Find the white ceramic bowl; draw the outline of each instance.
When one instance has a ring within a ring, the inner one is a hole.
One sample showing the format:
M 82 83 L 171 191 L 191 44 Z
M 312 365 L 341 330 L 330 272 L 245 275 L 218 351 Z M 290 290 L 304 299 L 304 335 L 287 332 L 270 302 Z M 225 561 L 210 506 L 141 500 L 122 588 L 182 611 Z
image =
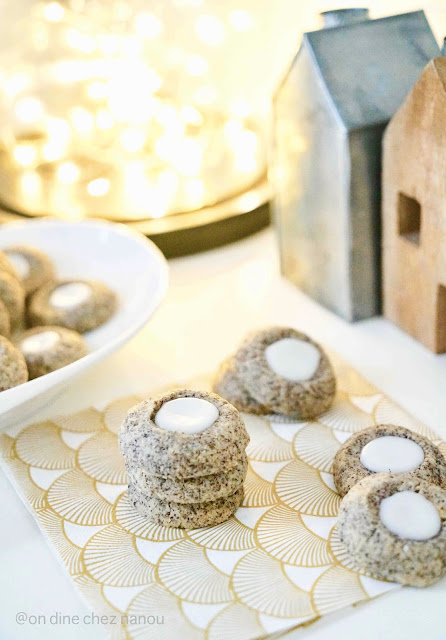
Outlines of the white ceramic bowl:
M 162 254 L 152 242 L 122 225 L 96 220 L 87 220 L 75 222 L 41 219 L 0 226 L 0 249 L 18 243 L 33 245 L 47 253 L 53 260 L 59 277 L 97 279 L 109 285 L 119 298 L 119 308 L 112 318 L 102 326 L 84 335 L 90 350 L 88 355 L 69 365 L 41 377 L 0 393 L 0 429 L 30 418 L 33 414 L 53 400 L 71 380 L 120 347 L 145 325 L 160 304 L 167 291 L 168 281 L 167 264 Z

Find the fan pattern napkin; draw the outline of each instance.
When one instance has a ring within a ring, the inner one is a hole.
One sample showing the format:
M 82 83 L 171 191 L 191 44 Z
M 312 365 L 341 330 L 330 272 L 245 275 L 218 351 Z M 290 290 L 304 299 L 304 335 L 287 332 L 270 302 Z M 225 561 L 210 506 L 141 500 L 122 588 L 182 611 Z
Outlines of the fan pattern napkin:
M 401 424 L 436 441 L 446 454 L 446 447 L 432 431 L 397 406 L 336 357 L 332 357 L 340 386 L 334 406 L 317 421 L 301 423 L 243 415 L 252 440 L 248 446 L 249 466 L 243 505 L 229 521 L 214 527 L 187 531 L 156 526 L 137 515 L 126 500 L 126 473 L 117 443 L 118 428 L 127 410 L 141 399 L 135 396 L 118 399 L 102 411 L 92 408 L 13 431 L 0 433 L 0 462 L 91 609 L 97 614 L 106 616 L 108 632 L 113 639 L 174 640 L 181 634 L 182 640 L 253 639 L 303 624 L 325 614 L 371 598 L 397 586 L 360 573 L 344 553 L 335 526 L 340 499 L 335 491 L 330 469 L 337 449 L 354 431 L 383 422 Z M 190 380 L 190 388 L 208 388 L 210 379 Z

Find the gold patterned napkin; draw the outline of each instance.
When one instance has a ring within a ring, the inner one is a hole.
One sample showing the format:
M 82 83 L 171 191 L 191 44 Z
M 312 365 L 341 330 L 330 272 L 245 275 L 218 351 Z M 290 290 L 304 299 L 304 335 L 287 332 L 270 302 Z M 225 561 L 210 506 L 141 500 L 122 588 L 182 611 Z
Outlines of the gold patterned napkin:
M 177 640 L 181 633 L 182 640 L 254 639 L 303 624 L 325 614 L 371 598 L 397 586 L 360 573 L 345 555 L 338 539 L 335 524 L 340 501 L 330 471 L 336 450 L 355 431 L 382 422 L 397 423 L 439 442 L 436 434 L 402 410 L 335 356 L 333 359 L 340 388 L 334 406 L 317 421 L 298 423 L 243 415 L 252 440 L 248 446 L 249 464 L 244 504 L 229 521 L 214 527 L 187 531 L 156 526 L 139 517 L 126 500 L 126 473 L 117 445 L 117 431 L 127 410 L 141 399 L 135 396 L 118 399 L 102 411 L 92 408 L 26 427 L 18 432 L 0 433 L 0 459 L 2 465 L 68 571 L 74 583 L 94 613 L 102 616 L 112 638 Z M 190 381 L 190 388 L 207 388 L 208 379 Z M 446 454 L 446 444 L 440 444 Z

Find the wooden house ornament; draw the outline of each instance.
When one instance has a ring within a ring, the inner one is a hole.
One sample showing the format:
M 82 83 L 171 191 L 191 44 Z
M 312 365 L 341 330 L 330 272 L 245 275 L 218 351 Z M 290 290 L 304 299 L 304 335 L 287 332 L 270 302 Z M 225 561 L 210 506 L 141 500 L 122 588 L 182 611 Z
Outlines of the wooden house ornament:
M 435 353 L 446 353 L 446 57 L 441 57 L 428 63 L 416 84 L 389 124 L 384 140 L 383 171 L 383 271 L 384 315 Z
M 274 213 L 279 239 L 282 273 L 309 295 L 348 321 L 370 317 L 381 311 L 381 160 L 382 138 L 385 127 L 413 86 L 428 61 L 438 56 L 440 51 L 423 11 L 370 20 L 366 9 L 346 9 L 325 13 L 325 29 L 304 34 L 301 47 L 276 95 L 274 103 L 275 121 L 274 130 L 273 177 L 275 185 Z M 406 187 L 407 195 L 413 197 L 413 189 Z

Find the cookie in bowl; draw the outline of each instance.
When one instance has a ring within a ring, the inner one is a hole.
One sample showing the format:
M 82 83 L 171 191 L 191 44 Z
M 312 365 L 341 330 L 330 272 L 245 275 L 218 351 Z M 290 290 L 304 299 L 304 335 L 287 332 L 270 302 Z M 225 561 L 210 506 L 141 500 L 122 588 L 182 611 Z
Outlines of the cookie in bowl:
M 350 557 L 360 569 L 369 573 L 375 578 L 398 582 L 404 585 L 423 587 L 436 582 L 446 573 L 446 490 L 438 486 L 415 477 L 385 473 L 379 473 L 365 478 L 355 485 L 343 499 L 340 508 L 337 527 L 340 539 Z
M 22 283 L 26 295 L 30 294 L 49 281 L 54 279 L 55 275 L 54 267 L 50 258 L 42 251 L 34 247 L 26 245 L 18 245 L 3 249 L 8 258 L 13 265 Z
M 124 420 L 119 433 L 119 446 L 125 461 L 129 483 L 128 498 L 139 514 L 160 525 L 185 528 L 203 527 L 222 522 L 231 516 L 243 500 L 243 485 L 247 471 L 247 459 L 245 449 L 250 439 L 242 419 L 236 408 L 216 394 L 202 391 L 179 389 L 149 399 L 132 408 Z
M 88 351 L 85 341 L 80 334 L 72 330 L 56 326 L 46 326 L 44 327 L 36 327 L 26 331 L 22 334 L 17 344 L 26 361 L 30 379 L 34 379 L 63 367 L 85 356 Z
M 28 381 L 28 372 L 26 363 L 22 353 L 6 338 L 0 335 L 0 392 L 15 387 Z
M 7 337 L 9 337 L 10 333 L 10 319 L 8 311 L 4 303 L 0 299 L 0 335 Z
M 332 469 L 335 486 L 339 494 L 343 497 L 356 484 L 364 478 L 377 473 L 386 472 L 397 474 L 403 473 L 411 476 L 446 488 L 446 460 L 437 446 L 425 437 L 403 427 L 390 424 L 383 424 L 365 429 L 352 435 L 341 447 L 336 454 Z
M 8 312 L 10 321 L 10 326 L 12 330 L 17 328 L 22 324 L 24 316 L 24 307 L 25 295 L 24 290 L 20 282 L 12 275 L 5 271 L 0 271 L 0 299 L 5 306 Z
M 64 280 L 48 283 L 36 291 L 31 297 L 28 308 L 28 317 L 32 326 L 58 325 L 83 333 L 101 326 L 113 315 L 117 306 L 117 299 L 115 293 L 104 283 L 94 280 Z
M 336 380 L 330 361 L 321 347 L 305 334 L 291 328 L 273 327 L 255 333 L 247 337 L 234 356 L 234 366 L 236 374 L 248 393 L 257 403 L 267 408 L 269 413 L 282 414 L 298 420 L 313 418 L 325 412 L 332 404 L 336 390 Z

